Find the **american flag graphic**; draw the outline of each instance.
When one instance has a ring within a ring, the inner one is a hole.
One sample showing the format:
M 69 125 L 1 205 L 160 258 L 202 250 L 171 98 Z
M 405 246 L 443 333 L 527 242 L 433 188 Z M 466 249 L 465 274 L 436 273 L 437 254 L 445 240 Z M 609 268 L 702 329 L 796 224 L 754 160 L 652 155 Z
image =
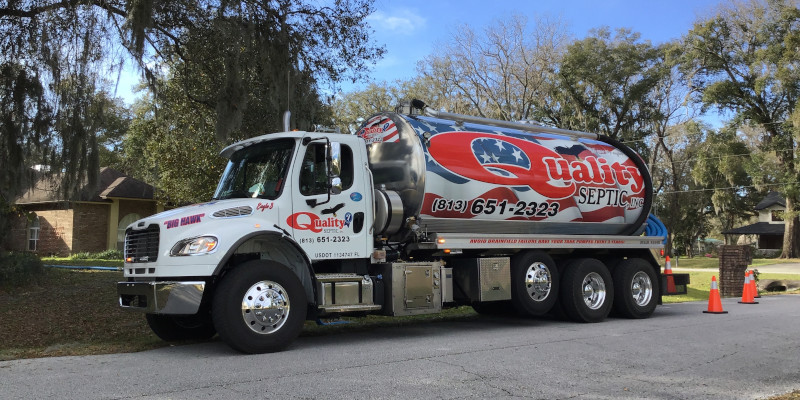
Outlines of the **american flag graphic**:
M 357 132 L 357 136 L 358 136 L 365 140 L 367 144 L 378 143 L 393 143 L 399 141 L 399 132 L 394 122 L 386 116 L 379 115 L 372 118 L 365 123 L 364 127 Z
M 489 171 L 501 176 L 512 176 L 514 174 L 503 168 L 505 166 L 512 166 L 521 167 L 526 169 L 530 169 L 530 159 L 522 150 L 513 144 L 499 138 L 495 139 L 491 138 L 479 138 L 472 142 L 472 150 L 473 154 L 481 165 Z

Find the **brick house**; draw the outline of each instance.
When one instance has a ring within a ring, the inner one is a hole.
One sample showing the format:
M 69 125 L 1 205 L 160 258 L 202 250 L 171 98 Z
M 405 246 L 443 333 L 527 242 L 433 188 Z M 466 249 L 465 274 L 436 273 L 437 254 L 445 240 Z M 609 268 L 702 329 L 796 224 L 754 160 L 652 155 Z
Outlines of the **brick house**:
M 783 218 L 783 214 L 786 209 L 785 199 L 778 192 L 769 192 L 766 197 L 755 206 L 755 210 L 758 211 L 758 222 L 722 232 L 725 235 L 742 235 L 737 242 L 739 244 L 755 244 L 755 249 L 766 250 L 782 250 L 785 227 L 785 222 Z
M 63 256 L 81 252 L 98 252 L 110 249 L 122 249 L 125 227 L 136 220 L 162 211 L 163 207 L 153 197 L 153 187 L 105 166 L 100 172 L 98 190 L 82 190 L 78 200 L 66 201 L 61 198 L 56 190 L 58 178 L 40 178 L 31 189 L 15 200 L 15 204 L 25 213 L 12 221 L 10 230 L 2 246 L 8 250 L 19 251 L 32 251 L 44 256 L 54 255 Z

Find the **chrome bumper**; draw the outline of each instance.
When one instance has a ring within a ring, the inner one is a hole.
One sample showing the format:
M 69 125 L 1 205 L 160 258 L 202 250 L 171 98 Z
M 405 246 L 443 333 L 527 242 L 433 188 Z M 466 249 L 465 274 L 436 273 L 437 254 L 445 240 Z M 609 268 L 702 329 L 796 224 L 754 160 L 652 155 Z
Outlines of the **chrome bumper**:
M 200 305 L 205 287 L 205 281 L 188 281 L 184 282 L 117 282 L 117 289 L 120 308 L 148 313 L 169 314 L 196 314 Z

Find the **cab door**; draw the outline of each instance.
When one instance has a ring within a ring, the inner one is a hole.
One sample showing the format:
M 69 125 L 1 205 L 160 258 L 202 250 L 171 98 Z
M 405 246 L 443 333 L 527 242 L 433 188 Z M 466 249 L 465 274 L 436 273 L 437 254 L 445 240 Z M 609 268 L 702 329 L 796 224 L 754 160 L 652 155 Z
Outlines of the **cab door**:
M 300 152 L 296 158 L 293 170 L 299 171 L 295 176 L 296 181 L 293 187 L 293 212 L 287 219 L 287 223 L 292 230 L 293 236 L 312 260 L 363 258 L 369 257 L 372 237 L 368 233 L 369 228 L 366 223 L 367 201 L 366 191 L 368 186 L 364 168 L 355 168 L 364 163 L 354 160 L 362 157 L 362 152 L 353 146 L 360 144 L 351 137 L 319 136 L 310 133 L 301 143 Z

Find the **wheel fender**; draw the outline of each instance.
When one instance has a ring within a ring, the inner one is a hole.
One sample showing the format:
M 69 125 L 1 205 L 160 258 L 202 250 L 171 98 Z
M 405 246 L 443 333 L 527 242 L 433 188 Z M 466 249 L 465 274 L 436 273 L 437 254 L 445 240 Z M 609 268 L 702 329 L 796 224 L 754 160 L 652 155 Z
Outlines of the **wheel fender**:
M 260 260 L 270 260 L 285 266 L 296 274 L 305 289 L 308 304 L 316 304 L 316 287 L 310 260 L 300 246 L 290 237 L 276 231 L 262 231 L 250 233 L 241 238 L 230 248 L 214 271 L 214 276 L 218 276 L 227 268 L 231 267 L 227 264 L 234 254 L 260 254 Z

